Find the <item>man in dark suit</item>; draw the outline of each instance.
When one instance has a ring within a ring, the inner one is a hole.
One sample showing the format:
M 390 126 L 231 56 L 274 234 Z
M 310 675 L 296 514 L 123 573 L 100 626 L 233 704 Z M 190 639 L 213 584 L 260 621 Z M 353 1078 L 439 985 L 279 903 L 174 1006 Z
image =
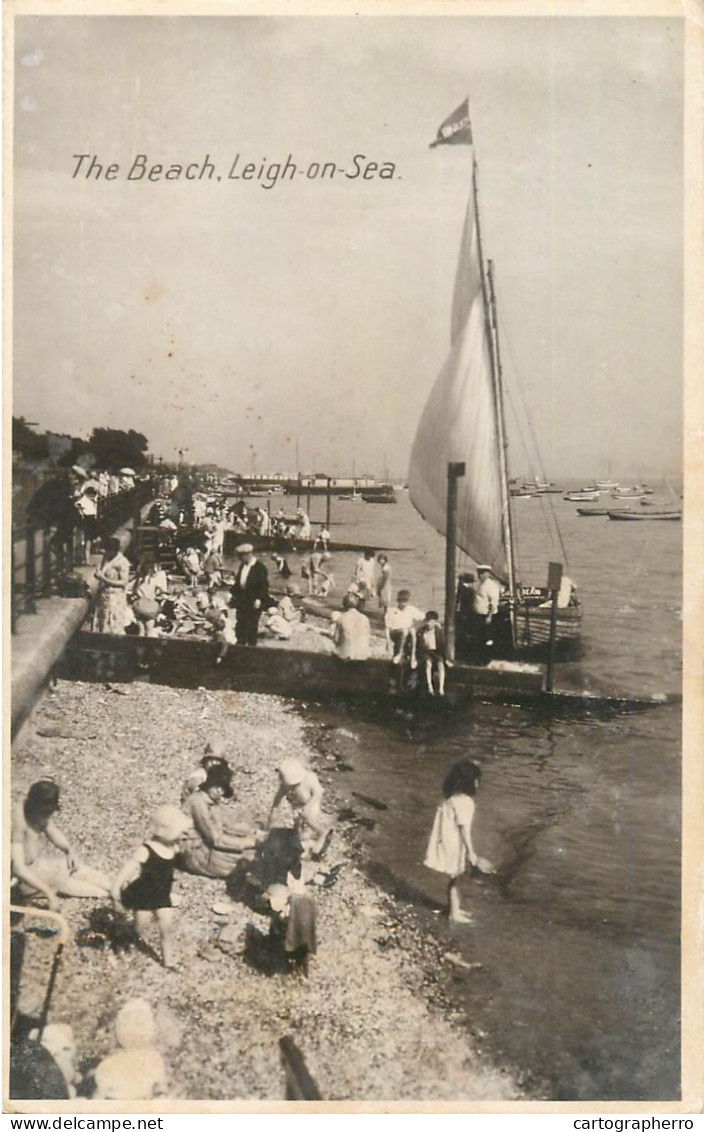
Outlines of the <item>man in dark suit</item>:
M 254 555 L 253 546 L 249 543 L 243 543 L 235 549 L 240 561 L 234 584 L 231 589 L 231 605 L 236 608 L 236 635 L 238 644 L 256 646 L 259 619 L 263 610 L 267 608 L 269 601 L 268 574 L 265 565 L 258 561 Z

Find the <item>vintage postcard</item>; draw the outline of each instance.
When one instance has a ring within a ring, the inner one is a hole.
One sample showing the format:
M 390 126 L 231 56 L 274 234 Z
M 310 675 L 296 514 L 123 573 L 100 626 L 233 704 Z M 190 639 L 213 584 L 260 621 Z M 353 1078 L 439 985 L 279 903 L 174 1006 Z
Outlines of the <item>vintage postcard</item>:
M 660 1113 L 681 1121 L 702 1108 L 701 804 L 702 400 L 702 6 L 697 4 L 325 3 L 14 3 L 4 6 L 5 266 L 6 711 L 4 1105 L 9 1113 L 162 1114 L 245 1112 Z

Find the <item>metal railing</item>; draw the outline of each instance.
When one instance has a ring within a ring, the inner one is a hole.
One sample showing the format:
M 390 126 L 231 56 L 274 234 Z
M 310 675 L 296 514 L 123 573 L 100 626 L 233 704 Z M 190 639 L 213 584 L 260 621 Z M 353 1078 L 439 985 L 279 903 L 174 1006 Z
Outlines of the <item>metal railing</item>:
M 15 633 L 17 620 L 23 615 L 37 613 L 37 600 L 63 591 L 66 579 L 83 560 L 83 535 L 78 514 L 74 526 L 68 530 L 60 530 L 49 522 L 27 518 L 26 511 L 17 521 L 13 520 L 11 532 L 11 630 Z M 103 539 L 130 519 L 139 523 L 141 509 L 152 494 L 150 484 L 140 484 L 134 489 L 100 500 L 98 504 L 98 521 L 100 534 Z

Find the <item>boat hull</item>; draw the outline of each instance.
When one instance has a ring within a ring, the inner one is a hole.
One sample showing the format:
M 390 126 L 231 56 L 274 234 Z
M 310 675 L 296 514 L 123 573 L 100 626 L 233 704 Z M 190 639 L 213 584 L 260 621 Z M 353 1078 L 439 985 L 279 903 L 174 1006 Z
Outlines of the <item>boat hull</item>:
M 471 612 L 456 615 L 456 655 L 462 660 L 487 662 L 492 659 L 517 659 L 546 660 L 549 650 L 552 607 L 539 604 L 518 604 L 515 613 L 515 638 L 511 625 L 508 608 L 501 608 L 492 623 L 490 645 L 485 643 L 487 633 Z M 579 604 L 557 610 L 555 638 L 555 656 L 560 659 L 575 659 L 581 654 L 581 635 L 582 613 Z
M 608 516 L 610 520 L 625 521 L 681 521 L 682 517 L 682 512 L 657 512 L 653 511 L 639 512 L 631 512 L 609 511 Z

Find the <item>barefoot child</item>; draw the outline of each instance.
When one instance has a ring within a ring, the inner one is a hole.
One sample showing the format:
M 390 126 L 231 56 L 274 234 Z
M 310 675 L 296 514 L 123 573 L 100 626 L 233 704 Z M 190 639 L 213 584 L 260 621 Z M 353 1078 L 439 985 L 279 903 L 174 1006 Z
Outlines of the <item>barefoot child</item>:
M 171 892 L 177 843 L 191 826 L 190 819 L 175 807 L 166 805 L 159 808 L 153 817 L 150 837 L 131 856 L 115 878 L 112 890 L 113 901 L 133 911 L 135 933 L 142 938 L 153 915 L 157 919 L 162 945 L 162 962 L 165 967 L 174 967 L 175 959 L 172 930 L 173 924 L 173 910 L 171 902 Z
M 445 679 L 447 660 L 444 634 L 441 627 L 438 613 L 434 610 L 430 610 L 425 614 L 425 618 L 417 633 L 417 638 L 420 657 L 424 672 L 425 686 L 429 695 L 435 695 L 434 683 L 437 678 L 437 694 L 443 697 L 445 693 Z
M 473 918 L 461 908 L 458 881 L 466 867 L 467 858 L 472 866 L 485 873 L 494 872 L 493 866 L 485 859 L 477 856 L 472 843 L 471 829 L 475 808 L 473 797 L 478 787 L 481 774 L 480 767 L 468 760 L 462 760 L 453 766 L 443 784 L 444 801 L 440 804 L 437 810 L 424 862 L 425 866 L 449 876 L 448 893 L 449 917 L 452 922 L 471 923 Z
M 321 805 L 323 790 L 316 774 L 305 766 L 301 760 L 293 756 L 284 760 L 278 768 L 280 783 L 271 807 L 268 823 L 270 828 L 275 810 L 284 798 L 288 801 L 296 816 L 296 825 L 300 828 L 310 830 L 316 839 L 306 847 L 311 855 L 322 854 L 331 826 L 330 821 L 321 813 Z

